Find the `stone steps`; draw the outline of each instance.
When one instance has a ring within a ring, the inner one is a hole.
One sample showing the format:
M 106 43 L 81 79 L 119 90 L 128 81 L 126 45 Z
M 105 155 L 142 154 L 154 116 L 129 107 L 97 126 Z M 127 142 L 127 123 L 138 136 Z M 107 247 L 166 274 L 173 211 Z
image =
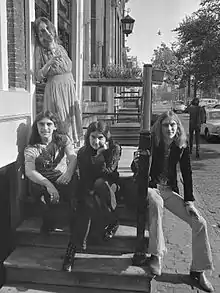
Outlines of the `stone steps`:
M 120 202 L 117 207 L 119 216 L 120 224 L 119 228 L 115 236 L 109 241 L 105 243 L 102 239 L 98 239 L 92 233 L 88 240 L 88 245 L 85 253 L 78 251 L 77 253 L 73 272 L 69 273 L 61 270 L 63 259 L 68 241 L 69 232 L 65 221 L 59 223 L 59 229 L 47 236 L 43 236 L 40 232 L 41 220 L 37 217 L 29 217 L 18 227 L 15 233 L 16 243 L 16 247 L 4 263 L 6 274 L 6 282 L 0 291 L 6 293 L 16 293 L 20 292 L 33 293 L 47 293 L 51 292 L 64 293 L 123 293 L 150 292 L 152 276 L 147 267 L 143 268 L 132 266 L 132 258 L 136 245 L 136 211 L 135 213 L 136 190 L 131 178 L 129 167 L 133 156 L 134 148 L 130 147 L 123 147 L 122 159 L 119 165 L 121 185 L 121 194 L 119 194 Z M 61 205 L 57 212 L 59 216 L 65 215 L 65 205 Z M 146 250 L 148 243 L 148 234 L 147 230 L 145 235 L 146 243 Z

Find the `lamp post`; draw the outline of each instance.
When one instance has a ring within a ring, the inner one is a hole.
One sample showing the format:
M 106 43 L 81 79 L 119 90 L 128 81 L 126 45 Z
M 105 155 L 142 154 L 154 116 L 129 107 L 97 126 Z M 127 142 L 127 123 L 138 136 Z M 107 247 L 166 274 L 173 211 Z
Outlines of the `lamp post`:
M 135 20 L 127 14 L 127 16 L 121 19 L 122 26 L 122 30 L 125 35 L 126 33 L 126 37 L 127 36 L 132 33 Z

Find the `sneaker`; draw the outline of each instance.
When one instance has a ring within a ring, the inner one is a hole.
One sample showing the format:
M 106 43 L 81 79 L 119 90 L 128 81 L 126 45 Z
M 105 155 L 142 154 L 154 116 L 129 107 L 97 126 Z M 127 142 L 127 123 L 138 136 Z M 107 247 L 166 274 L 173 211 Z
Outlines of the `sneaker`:
M 158 276 L 160 276 L 162 273 L 162 257 L 157 256 L 153 255 L 151 255 L 149 262 L 149 267 L 151 271 L 152 274 Z
M 204 291 L 209 292 L 213 292 L 214 290 L 214 289 L 211 283 L 207 278 L 205 275 L 205 272 L 190 271 L 190 276 L 193 280 L 197 281 L 200 286 Z
M 115 222 L 110 224 L 106 227 L 105 228 L 103 239 L 104 241 L 108 241 L 109 240 L 114 236 L 117 231 L 119 227 L 119 223 L 120 222 L 116 221 Z
M 76 246 L 75 246 L 70 242 L 69 241 L 67 248 L 62 268 L 64 271 L 71 272 L 73 268 L 74 264 L 75 257 L 76 251 Z

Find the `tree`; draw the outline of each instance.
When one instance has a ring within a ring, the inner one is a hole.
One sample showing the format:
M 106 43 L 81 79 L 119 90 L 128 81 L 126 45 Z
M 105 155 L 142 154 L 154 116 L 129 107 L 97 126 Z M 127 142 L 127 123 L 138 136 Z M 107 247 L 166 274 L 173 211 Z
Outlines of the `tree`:
M 203 89 L 210 89 L 216 82 L 216 78 L 220 72 L 220 32 L 219 34 L 220 23 L 219 19 L 220 11 L 220 0 L 203 0 L 200 9 L 190 16 L 185 18 L 174 31 L 178 33 L 178 47 L 176 52 L 179 59 L 183 60 L 184 67 L 183 74 L 184 78 L 189 80 L 192 75 L 194 79 L 195 89 L 195 94 L 198 86 Z
M 165 43 L 161 43 L 161 46 L 154 50 L 153 57 L 151 61 L 154 68 L 165 70 L 166 74 L 166 81 L 168 84 L 175 85 L 179 85 L 180 81 L 181 80 L 183 71 L 182 70 L 182 65 L 180 61 L 179 61 L 173 48 L 173 45 L 170 49 Z

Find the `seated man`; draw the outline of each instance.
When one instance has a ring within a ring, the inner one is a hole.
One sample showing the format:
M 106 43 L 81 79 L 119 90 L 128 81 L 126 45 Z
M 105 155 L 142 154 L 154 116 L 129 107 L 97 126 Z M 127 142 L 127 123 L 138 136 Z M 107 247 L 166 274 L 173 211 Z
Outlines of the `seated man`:
M 74 190 L 77 177 L 74 174 L 76 167 L 77 160 L 73 145 L 67 135 L 61 133 L 58 128 L 58 122 L 56 116 L 48 110 L 39 114 L 35 120 L 32 127 L 32 131 L 29 143 L 24 152 L 25 160 L 25 171 L 26 175 L 30 180 L 30 190 L 31 194 L 37 201 L 41 201 L 44 205 L 43 221 L 42 222 L 41 231 L 46 233 L 53 229 L 54 226 L 52 213 L 53 205 L 59 202 L 61 197 L 65 200 L 69 201 L 70 204 L 74 202 Z

